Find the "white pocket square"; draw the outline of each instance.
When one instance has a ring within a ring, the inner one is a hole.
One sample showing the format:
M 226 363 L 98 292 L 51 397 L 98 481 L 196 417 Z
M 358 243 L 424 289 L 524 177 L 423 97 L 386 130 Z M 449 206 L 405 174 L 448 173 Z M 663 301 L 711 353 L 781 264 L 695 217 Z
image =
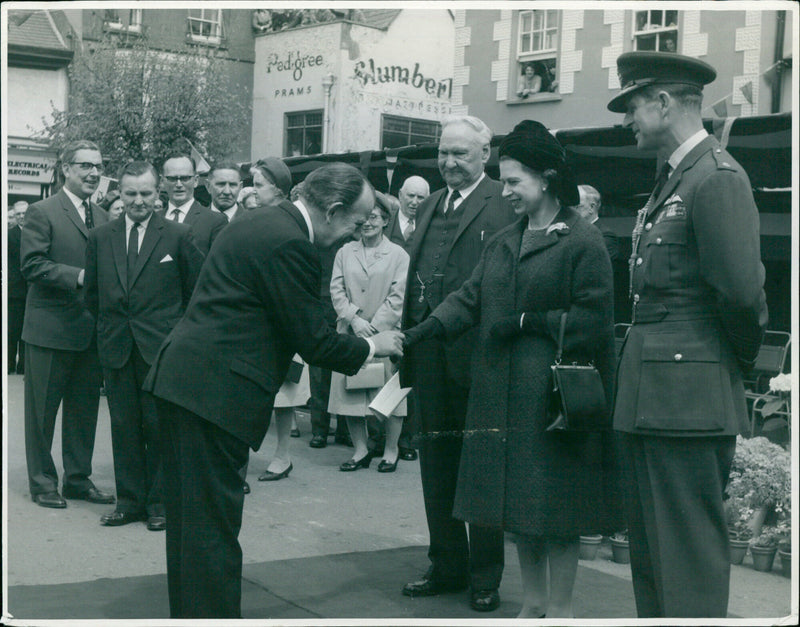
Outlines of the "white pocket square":
M 161 259 L 160 263 L 164 263 L 166 262 L 173 261 L 173 258 L 168 254 L 163 258 Z

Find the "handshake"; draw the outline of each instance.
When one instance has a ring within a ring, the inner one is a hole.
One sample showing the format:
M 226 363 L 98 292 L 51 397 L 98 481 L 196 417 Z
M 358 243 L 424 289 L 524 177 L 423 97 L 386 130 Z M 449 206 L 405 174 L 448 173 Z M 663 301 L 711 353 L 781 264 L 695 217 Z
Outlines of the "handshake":
M 384 331 L 369 337 L 375 346 L 375 356 L 382 357 L 388 356 L 395 362 L 403 357 L 403 350 L 425 339 L 436 339 L 445 336 L 445 330 L 440 321 L 432 316 L 421 323 L 403 332 L 395 331 Z

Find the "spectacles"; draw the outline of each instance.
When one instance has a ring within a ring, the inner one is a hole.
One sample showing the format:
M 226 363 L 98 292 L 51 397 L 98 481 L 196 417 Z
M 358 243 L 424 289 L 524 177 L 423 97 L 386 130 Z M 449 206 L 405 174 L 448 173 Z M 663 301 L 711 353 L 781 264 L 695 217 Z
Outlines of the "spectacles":
M 372 214 L 368 216 L 366 221 L 372 224 L 378 224 L 383 221 L 383 216 L 380 214 Z
M 104 167 L 102 163 L 82 162 L 69 162 L 73 165 L 76 165 L 83 172 L 90 172 L 93 168 L 97 169 L 98 173 L 102 173 L 104 171 Z
M 194 175 L 186 175 L 182 176 L 163 176 L 166 180 L 172 183 L 180 182 L 182 183 L 186 183 L 190 181 L 194 178 Z

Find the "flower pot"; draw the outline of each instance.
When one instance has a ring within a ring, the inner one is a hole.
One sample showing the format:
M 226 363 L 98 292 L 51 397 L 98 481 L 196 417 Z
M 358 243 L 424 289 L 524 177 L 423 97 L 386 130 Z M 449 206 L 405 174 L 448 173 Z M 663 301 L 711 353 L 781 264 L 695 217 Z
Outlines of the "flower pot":
M 627 564 L 630 563 L 630 559 L 629 542 L 626 540 L 619 540 L 611 538 L 612 553 L 613 561 L 623 564 Z
M 579 559 L 584 560 L 595 560 L 602 538 L 602 535 L 590 535 L 588 536 L 580 536 L 579 555 Z
M 765 572 L 771 572 L 773 565 L 775 556 L 777 551 L 777 547 L 769 547 L 751 546 L 750 550 L 753 562 L 753 566 L 755 570 Z
M 791 551 L 778 550 L 778 556 L 780 557 L 782 573 L 785 577 L 791 577 Z
M 741 540 L 729 539 L 730 551 L 730 563 L 737 565 L 741 565 L 746 554 L 749 544 L 749 542 L 745 540 Z

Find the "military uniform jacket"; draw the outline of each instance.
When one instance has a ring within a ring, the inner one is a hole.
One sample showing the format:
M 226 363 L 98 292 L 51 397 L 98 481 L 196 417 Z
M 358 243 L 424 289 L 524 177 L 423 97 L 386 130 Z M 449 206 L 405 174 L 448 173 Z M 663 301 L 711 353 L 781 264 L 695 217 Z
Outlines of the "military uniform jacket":
M 620 357 L 614 415 L 614 429 L 631 433 L 671 436 L 734 435 L 747 427 L 748 421 L 741 372 L 755 361 L 767 319 L 764 289 L 764 269 L 760 259 L 759 220 L 748 177 L 739 164 L 710 135 L 693 148 L 676 168 L 656 198 L 651 198 L 644 211 L 639 242 L 632 255 L 633 322 Z

